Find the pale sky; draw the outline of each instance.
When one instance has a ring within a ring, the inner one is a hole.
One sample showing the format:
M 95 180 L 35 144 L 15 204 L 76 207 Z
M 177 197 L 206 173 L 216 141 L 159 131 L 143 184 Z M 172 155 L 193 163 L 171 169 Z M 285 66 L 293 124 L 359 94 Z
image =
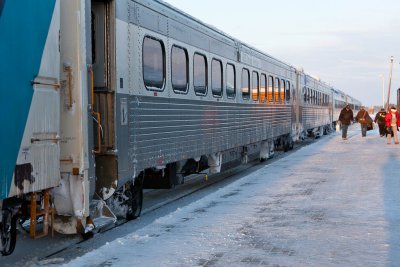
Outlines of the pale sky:
M 296 67 L 302 67 L 306 73 L 319 77 L 327 83 L 348 93 L 358 99 L 365 105 L 382 105 L 382 79 L 378 76 L 383 73 L 384 79 L 385 103 L 387 96 L 390 68 L 390 57 L 394 55 L 391 89 L 391 102 L 395 103 L 397 90 L 400 86 L 400 0 L 304 0 L 300 1 L 290 0 L 271 1 L 267 0 L 249 0 L 245 1 L 231 0 L 165 0 L 166 2 L 191 15 L 254 47 Z

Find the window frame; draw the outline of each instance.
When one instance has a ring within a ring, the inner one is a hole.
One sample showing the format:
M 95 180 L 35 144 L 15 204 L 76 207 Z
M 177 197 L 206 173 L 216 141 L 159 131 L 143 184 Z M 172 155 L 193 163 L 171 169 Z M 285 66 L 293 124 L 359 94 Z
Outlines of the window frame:
M 227 63 L 226 66 L 226 80 L 225 89 L 227 97 L 227 98 L 231 99 L 235 99 L 236 97 L 236 67 L 235 65 L 231 63 Z M 228 66 L 231 66 L 233 70 L 233 88 L 229 88 L 228 90 L 228 80 L 229 82 L 228 76 L 230 72 Z M 233 94 L 228 93 L 232 91 L 232 90 L 230 89 L 233 89 Z
M 283 79 L 282 78 L 280 82 L 281 84 L 280 100 L 281 103 L 284 103 L 286 100 L 286 81 Z
M 149 35 L 145 35 L 142 41 L 142 75 L 143 83 L 147 91 L 154 91 L 161 92 L 165 90 L 166 78 L 166 54 L 164 41 L 162 39 L 154 37 Z M 145 73 L 145 52 L 144 54 L 145 40 L 148 40 L 147 39 L 155 41 L 159 43 L 161 47 L 162 57 L 162 74 L 163 78 L 161 87 L 157 87 L 149 85 L 146 84 Z
M 187 49 L 181 46 L 177 45 L 172 45 L 171 50 L 171 85 L 174 92 L 174 93 L 179 94 L 187 94 L 189 90 L 189 82 L 190 84 L 189 77 L 189 57 Z M 174 69 L 173 60 L 173 49 L 176 48 L 181 50 L 184 52 L 186 61 L 186 86 L 184 91 L 181 90 L 174 87 L 173 76 Z
M 268 75 L 267 86 L 267 102 L 272 103 L 274 103 L 275 94 L 274 77 L 272 75 Z M 269 96 L 271 95 L 271 97 L 269 100 Z
M 250 89 L 251 99 L 254 101 L 259 101 L 259 73 L 256 71 L 252 71 L 251 82 L 251 91 Z M 254 74 L 257 80 L 256 82 L 257 82 L 256 86 L 258 87 L 254 88 Z M 253 90 L 256 89 L 257 91 L 256 98 L 253 97 Z
M 263 73 L 261 73 L 260 80 L 260 87 L 259 91 L 260 97 L 260 102 L 264 103 L 265 102 L 267 101 L 267 75 Z M 262 81 L 264 81 L 264 89 L 262 90 L 263 86 L 262 88 Z M 263 90 L 263 94 L 262 92 Z
M 217 98 L 221 98 L 223 95 L 223 65 L 221 60 L 216 58 L 212 58 L 211 63 L 211 91 L 213 96 Z M 219 93 L 221 94 L 215 94 L 214 87 L 214 63 L 217 62 L 219 63 L 220 71 L 220 84 Z
M 278 77 L 274 77 L 274 89 L 278 91 L 276 93 L 275 91 L 274 97 L 274 101 L 275 103 L 279 103 L 280 101 L 280 90 L 281 92 L 280 79 Z
M 195 94 L 195 95 L 200 96 L 206 96 L 208 92 L 208 62 L 207 58 L 204 54 L 197 52 L 196 51 L 193 55 L 193 81 L 192 81 Z M 202 86 L 196 86 L 195 84 L 196 80 L 195 69 L 195 58 L 196 56 L 201 57 L 204 59 L 204 68 L 205 66 L 204 73 L 205 77 L 204 94 L 197 89 L 201 87 Z
M 242 99 L 245 100 L 249 100 L 250 98 L 250 73 L 249 69 L 245 68 L 242 68 L 241 81 L 241 85 Z M 243 76 L 246 71 L 247 73 L 247 80 L 248 78 L 247 87 L 247 95 L 243 90 Z
M 285 98 L 286 102 L 290 102 L 291 98 L 291 84 L 289 80 L 287 80 L 286 83 L 286 87 Z

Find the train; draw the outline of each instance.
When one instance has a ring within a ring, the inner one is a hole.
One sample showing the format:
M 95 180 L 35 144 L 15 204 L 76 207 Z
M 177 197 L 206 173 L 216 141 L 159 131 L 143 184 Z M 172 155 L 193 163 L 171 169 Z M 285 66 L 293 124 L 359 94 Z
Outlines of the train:
M 53 233 L 90 235 L 94 229 L 113 222 L 118 218 L 134 219 L 140 216 L 143 200 L 143 190 L 149 188 L 171 188 L 182 184 L 187 176 L 201 172 L 216 173 L 254 159 L 263 161 L 273 157 L 275 149 L 289 150 L 307 136 L 318 137 L 334 129 L 340 110 L 349 103 L 355 112 L 360 108 L 361 102 L 342 91 L 316 78 L 205 23 L 160 0 L 44 0 L 38 1 L 0 0 L 1 63 L 0 96 L 1 147 L 3 151 L 0 156 L 0 250 L 3 255 L 10 255 L 16 247 L 17 225 L 28 221 L 30 237 L 37 238 Z

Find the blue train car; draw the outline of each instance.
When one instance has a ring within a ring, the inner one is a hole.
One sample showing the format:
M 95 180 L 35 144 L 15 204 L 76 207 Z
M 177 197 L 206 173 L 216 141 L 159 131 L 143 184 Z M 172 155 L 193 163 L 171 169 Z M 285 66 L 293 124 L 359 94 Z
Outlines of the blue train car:
M 0 217 L 1 227 L 1 251 L 5 256 L 13 251 L 15 244 L 15 228 L 17 207 L 28 193 L 37 192 L 58 185 L 60 179 L 59 168 L 59 148 L 58 144 L 59 132 L 59 51 L 58 37 L 59 33 L 59 3 L 55 0 L 45 0 L 41 1 L 29 0 L 0 0 L 0 56 L 1 60 L 0 67 L 0 123 L 2 127 L 0 133 L 0 145 L 3 151 L 0 156 L 0 205 L 2 213 Z

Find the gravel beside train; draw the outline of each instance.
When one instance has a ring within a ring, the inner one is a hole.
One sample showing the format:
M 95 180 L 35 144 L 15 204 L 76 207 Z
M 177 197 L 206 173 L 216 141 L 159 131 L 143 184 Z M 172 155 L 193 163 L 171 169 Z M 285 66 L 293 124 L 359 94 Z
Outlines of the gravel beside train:
M 68 0 L 15 1 L 3 0 L 0 2 L 1 62 L 1 137 L 0 194 L 0 219 L 1 251 L 3 255 L 10 255 L 15 247 L 18 222 L 29 221 L 30 236 L 37 238 L 55 230 L 64 234 L 88 233 L 105 223 L 114 222 L 119 215 L 132 220 L 140 215 L 144 188 L 169 188 L 184 183 L 185 177 L 206 170 L 214 174 L 252 159 L 265 160 L 273 156 L 275 148 L 291 149 L 293 144 L 311 135 L 317 137 L 333 129 L 341 109 L 349 102 L 356 112 L 361 105 L 359 101 L 325 83 L 194 18 L 161 1 L 133 0 Z

